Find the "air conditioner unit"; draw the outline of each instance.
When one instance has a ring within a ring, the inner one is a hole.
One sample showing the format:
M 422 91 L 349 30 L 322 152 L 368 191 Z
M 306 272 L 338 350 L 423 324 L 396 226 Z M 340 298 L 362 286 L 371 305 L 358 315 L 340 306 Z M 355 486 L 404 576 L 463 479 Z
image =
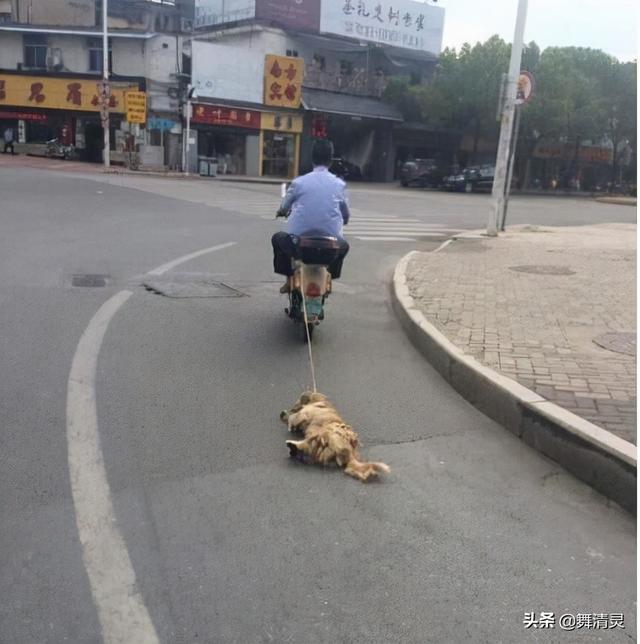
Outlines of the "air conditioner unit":
M 47 51 L 46 62 L 46 66 L 48 70 L 58 70 L 62 68 L 62 54 L 60 48 L 48 48 Z
M 180 31 L 189 33 L 193 32 L 193 20 L 188 19 L 184 18 L 180 18 Z

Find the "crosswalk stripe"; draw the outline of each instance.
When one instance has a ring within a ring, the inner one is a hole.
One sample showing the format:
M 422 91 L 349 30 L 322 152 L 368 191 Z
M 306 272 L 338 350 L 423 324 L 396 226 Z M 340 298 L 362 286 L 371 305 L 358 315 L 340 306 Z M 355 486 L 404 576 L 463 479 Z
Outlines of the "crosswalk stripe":
M 350 236 L 367 235 L 365 236 L 378 238 L 390 235 L 401 237 L 408 237 L 412 236 L 421 237 L 446 237 L 447 233 L 438 233 L 431 231 L 413 231 L 391 230 L 372 230 L 364 229 L 362 230 L 349 232 L 345 232 L 345 235 Z
M 396 237 L 390 236 L 380 237 L 358 236 L 357 235 L 356 239 L 364 241 L 392 241 L 413 242 L 417 242 L 417 239 L 409 237 Z

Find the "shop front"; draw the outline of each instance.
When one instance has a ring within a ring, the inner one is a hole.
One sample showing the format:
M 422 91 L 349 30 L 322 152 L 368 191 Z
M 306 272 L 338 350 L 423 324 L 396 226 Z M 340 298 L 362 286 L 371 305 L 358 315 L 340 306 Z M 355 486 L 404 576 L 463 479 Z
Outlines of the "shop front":
M 298 174 L 300 147 L 300 137 L 303 127 L 303 119 L 301 115 L 289 113 L 269 113 L 262 113 L 261 124 L 261 176 L 288 179 L 293 178 Z
M 252 110 L 220 105 L 198 103 L 193 105 L 192 126 L 197 133 L 197 150 L 199 159 L 217 164 L 217 173 L 233 175 L 258 175 L 257 162 L 251 162 L 256 158 L 259 147 L 260 131 L 260 112 Z
M 314 139 L 328 138 L 333 142 L 336 156 L 347 175 L 347 179 L 361 179 L 375 181 L 390 181 L 393 177 L 395 159 L 392 153 L 392 133 L 394 124 L 402 122 L 402 117 L 396 109 L 374 98 L 364 97 L 308 88 L 303 88 L 302 103 L 306 110 L 305 125 L 302 141 L 301 170 L 305 172 L 311 169 L 311 150 Z
M 56 138 L 66 145 L 73 145 L 82 159 L 97 162 L 102 161 L 103 137 L 99 109 L 98 84 L 96 78 L 56 77 L 24 75 L 0 73 L 0 129 L 13 128 L 17 135 L 17 151 L 38 153 L 42 151 L 47 141 Z M 138 88 L 138 84 L 113 82 L 109 99 L 110 111 L 111 147 L 115 151 L 119 132 L 123 128 L 125 106 L 125 91 Z
M 300 134 L 302 130 L 302 117 L 298 114 L 283 112 L 267 112 L 241 107 L 203 103 L 198 103 L 193 105 L 192 128 L 197 134 L 197 147 L 199 166 L 214 163 L 218 174 L 292 178 L 297 175 L 300 141 Z

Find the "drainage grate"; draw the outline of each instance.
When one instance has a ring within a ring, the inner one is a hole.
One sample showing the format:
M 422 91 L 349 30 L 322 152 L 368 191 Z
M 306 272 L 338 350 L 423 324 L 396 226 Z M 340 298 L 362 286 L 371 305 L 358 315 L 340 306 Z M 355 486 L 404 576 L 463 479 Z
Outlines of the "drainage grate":
M 566 276 L 575 274 L 575 271 L 571 270 L 569 266 L 553 265 L 522 265 L 520 266 L 515 266 L 509 267 L 510 270 L 532 274 Z
M 631 332 L 613 332 L 603 334 L 593 339 L 594 343 L 607 350 L 631 356 L 636 356 L 637 352 L 637 343 L 636 334 Z
M 105 287 L 110 280 L 110 275 L 100 274 L 76 274 L 72 276 L 71 283 L 73 287 L 86 287 L 90 288 Z
M 166 276 L 154 277 L 143 280 L 142 285 L 147 291 L 170 298 L 237 298 L 246 296 L 243 292 L 217 280 L 212 276 L 200 273 L 172 273 Z

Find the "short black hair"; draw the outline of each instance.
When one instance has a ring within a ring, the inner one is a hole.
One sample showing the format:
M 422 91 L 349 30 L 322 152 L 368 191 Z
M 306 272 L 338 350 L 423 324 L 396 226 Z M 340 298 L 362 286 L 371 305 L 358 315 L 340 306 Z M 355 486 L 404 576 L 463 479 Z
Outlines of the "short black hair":
M 330 166 L 334 153 L 334 148 L 332 142 L 327 139 L 321 139 L 314 142 L 312 150 L 312 161 L 315 166 Z

